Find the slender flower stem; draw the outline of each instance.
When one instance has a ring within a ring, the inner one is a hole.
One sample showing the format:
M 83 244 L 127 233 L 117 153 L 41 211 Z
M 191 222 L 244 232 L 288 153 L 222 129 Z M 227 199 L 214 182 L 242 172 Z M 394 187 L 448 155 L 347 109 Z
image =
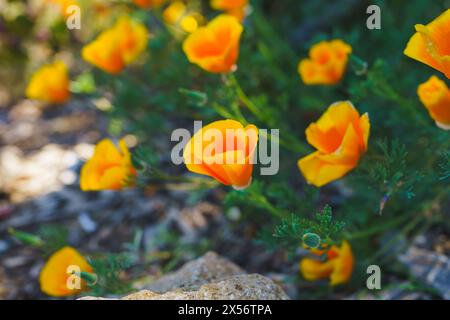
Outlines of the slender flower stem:
M 227 79 L 234 88 L 238 97 L 240 100 L 249 110 L 257 119 L 262 120 L 263 120 L 262 113 L 259 109 L 251 100 L 244 91 L 237 80 L 234 74 L 235 73 L 230 73 L 227 78 Z
M 344 237 L 349 240 L 351 240 L 363 238 L 368 237 L 374 234 L 387 230 L 400 224 L 410 219 L 410 217 L 401 216 L 397 218 L 385 223 L 381 225 L 378 225 L 363 231 L 351 233 L 352 232 L 346 233 Z
M 288 213 L 283 211 L 283 210 L 277 208 L 271 204 L 268 200 L 263 194 L 257 193 L 250 191 L 250 194 L 249 194 L 253 201 L 254 201 L 261 206 L 260 207 L 268 211 L 273 216 L 278 219 L 283 219 L 288 217 Z
M 268 124 L 268 122 L 263 113 L 260 109 L 248 96 L 242 88 L 234 74 L 229 74 L 225 79 L 234 89 L 238 98 L 257 119 L 258 120 Z M 287 131 L 282 133 L 289 139 L 284 139 L 281 137 L 279 137 L 279 144 L 288 150 L 298 153 L 306 153 L 308 148 L 304 145 L 298 142 L 297 138 L 287 133 Z M 238 105 L 232 104 L 232 109 L 235 115 L 235 118 L 239 120 L 244 124 L 248 123 L 240 110 Z M 268 134 L 265 136 L 269 139 L 272 139 L 272 135 Z

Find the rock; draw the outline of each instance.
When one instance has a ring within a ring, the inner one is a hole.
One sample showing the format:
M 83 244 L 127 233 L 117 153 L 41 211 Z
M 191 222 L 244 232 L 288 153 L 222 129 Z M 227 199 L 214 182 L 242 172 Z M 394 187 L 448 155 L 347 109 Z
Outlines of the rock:
M 126 296 L 121 298 L 121 300 L 287 300 L 289 298 L 280 286 L 270 279 L 264 276 L 257 274 L 247 274 L 239 267 L 233 263 L 219 256 L 213 252 L 209 252 L 203 256 L 186 264 L 176 272 L 166 275 L 144 287 L 148 290 L 143 290 Z M 83 297 L 82 300 L 87 300 L 98 299 L 102 300 L 106 298 Z
M 220 282 L 206 284 L 202 286 L 196 291 L 185 291 L 178 289 L 160 294 L 148 290 L 144 290 L 125 296 L 120 300 L 288 300 L 289 298 L 280 287 L 268 278 L 258 274 L 242 274 L 230 277 Z M 105 300 L 105 298 L 85 297 L 80 300 Z
M 208 283 L 220 281 L 230 276 L 246 273 L 240 267 L 226 259 L 223 258 L 213 252 L 209 252 L 197 259 L 187 263 L 176 272 L 168 274 L 153 282 L 147 284 L 141 285 L 139 289 L 146 289 L 158 293 L 162 293 L 177 289 L 182 289 L 186 291 L 196 290 L 201 286 Z
M 413 275 L 421 279 L 434 288 L 441 294 L 443 298 L 447 300 L 450 299 L 450 259 L 444 255 L 435 253 L 428 250 L 418 248 L 413 246 L 404 254 L 400 256 L 400 260 L 408 266 Z

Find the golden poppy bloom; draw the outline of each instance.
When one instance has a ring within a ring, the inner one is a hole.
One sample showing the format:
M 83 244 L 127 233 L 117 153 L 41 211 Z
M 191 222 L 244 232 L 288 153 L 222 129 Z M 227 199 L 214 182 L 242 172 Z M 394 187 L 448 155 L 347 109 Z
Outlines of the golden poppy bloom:
M 367 113 L 361 116 L 350 101 L 333 103 L 316 123 L 312 123 L 306 130 L 307 142 L 318 150 L 311 154 L 302 158 L 298 162 L 299 168 L 303 175 L 310 184 L 320 187 L 343 176 L 357 166 L 360 156 L 367 150 L 370 127 L 369 117 Z
M 44 65 L 33 74 L 29 83 L 26 89 L 26 96 L 29 98 L 57 104 L 66 102 L 70 98 L 69 85 L 69 80 L 67 67 L 62 61 L 57 61 L 51 64 Z
M 448 9 L 433 21 L 427 25 L 417 24 L 415 27 L 416 33 L 412 36 L 407 45 L 404 54 L 411 58 L 419 61 L 445 74 L 446 77 L 450 79 L 450 44 L 449 40 L 450 36 L 450 9 Z
M 244 128 L 240 122 L 233 120 L 221 120 L 212 123 L 204 127 L 197 132 L 186 145 L 183 154 L 184 161 L 188 170 L 195 173 L 210 176 L 225 185 L 230 185 L 237 189 L 244 189 L 250 185 L 252 179 L 253 161 L 258 139 L 258 129 L 253 125 L 249 125 Z
M 157 8 L 161 6 L 165 1 L 166 0 L 133 0 L 134 4 L 142 8 Z
M 341 40 L 334 40 L 330 41 L 323 41 L 311 47 L 308 58 L 301 60 L 298 66 L 298 71 L 304 83 L 308 85 L 330 85 L 338 83 L 341 79 L 346 69 L 349 54 L 352 52 L 352 47 Z
M 445 83 L 436 76 L 432 76 L 429 80 L 419 86 L 417 92 L 421 101 L 428 111 L 431 117 L 431 118 L 435 120 L 437 126 L 445 130 L 450 130 L 450 90 Z
M 80 186 L 83 191 L 113 190 L 117 190 L 127 186 L 133 181 L 131 181 L 136 175 L 136 171 L 132 165 L 130 153 L 123 139 L 119 141 L 119 150 L 116 147 L 110 139 L 104 139 L 97 144 L 92 158 L 87 161 L 81 169 Z
M 224 11 L 228 14 L 234 16 L 239 20 L 241 21 L 243 20 L 245 16 L 245 12 L 248 5 L 249 0 L 211 0 L 210 3 L 212 8 L 216 10 L 220 10 Z
M 122 71 L 125 66 L 134 62 L 145 49 L 148 41 L 148 33 L 146 27 L 141 23 L 132 21 L 127 15 L 119 19 L 113 27 L 101 33 L 94 41 L 87 45 L 82 50 L 83 59 L 111 74 L 116 74 Z
M 92 273 L 92 268 L 81 254 L 71 247 L 64 247 L 52 255 L 46 263 L 40 273 L 40 286 L 42 291 L 48 295 L 58 297 L 74 295 L 78 294 L 83 291 L 85 284 L 80 278 L 80 288 L 71 288 L 69 278 L 72 274 L 73 270 L 72 268 L 76 268 L 81 272 L 85 272 Z
M 239 43 L 243 27 L 235 17 L 228 15 L 219 15 L 204 27 L 198 29 L 187 37 L 183 44 L 183 49 L 189 61 L 197 65 L 207 71 L 214 73 L 226 73 L 234 70 L 239 51 Z
M 338 285 L 349 281 L 353 272 L 354 262 L 354 257 L 350 245 L 347 241 L 343 241 L 341 247 L 333 246 L 326 252 L 326 261 L 321 261 L 317 259 L 309 258 L 303 258 L 300 263 L 299 266 L 300 271 L 305 279 L 309 281 L 314 281 L 318 280 L 329 279 L 331 285 Z

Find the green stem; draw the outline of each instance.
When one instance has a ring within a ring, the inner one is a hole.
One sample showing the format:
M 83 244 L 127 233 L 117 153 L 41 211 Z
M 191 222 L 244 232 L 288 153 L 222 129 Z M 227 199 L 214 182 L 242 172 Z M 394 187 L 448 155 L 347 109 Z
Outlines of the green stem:
M 269 212 L 272 216 L 278 219 L 284 219 L 288 217 L 289 216 L 288 212 L 282 211 L 284 210 L 279 209 L 274 206 L 268 201 L 267 197 L 262 194 L 254 192 L 254 190 L 251 190 L 247 189 L 251 200 L 260 207 L 264 209 Z
M 234 74 L 229 74 L 227 79 L 231 85 L 235 90 L 236 94 L 238 98 L 249 110 L 257 119 L 265 123 L 270 126 L 271 125 L 263 115 L 258 106 L 254 104 L 242 88 Z M 283 139 L 280 135 L 279 140 L 279 144 L 288 150 L 298 153 L 306 153 L 308 149 L 305 145 L 299 143 L 297 138 L 293 136 L 288 133 L 282 133 L 289 139 Z M 235 114 L 236 114 L 236 118 L 240 118 L 243 123 L 247 123 L 239 108 L 237 105 L 233 105 L 232 107 Z M 267 133 L 266 137 L 269 139 L 272 139 L 271 135 Z
M 216 103 L 213 103 L 212 106 L 217 113 L 221 116 L 227 119 L 234 118 L 235 118 L 235 116 L 226 110 L 226 108 Z
M 89 286 L 93 286 L 97 284 L 98 278 L 98 277 L 96 274 L 83 271 L 81 271 L 78 276 L 85 281 Z
M 237 95 L 239 99 L 248 109 L 258 120 L 263 120 L 262 114 L 258 107 L 256 106 L 246 94 L 240 85 L 235 76 L 234 73 L 229 73 L 227 79 L 229 82 L 234 88 Z
M 410 219 L 410 217 L 408 216 L 401 216 L 399 217 L 381 225 L 378 225 L 361 232 L 347 233 L 344 235 L 345 239 L 351 240 L 363 238 L 368 237 L 374 234 L 387 230 L 400 224 L 406 220 Z

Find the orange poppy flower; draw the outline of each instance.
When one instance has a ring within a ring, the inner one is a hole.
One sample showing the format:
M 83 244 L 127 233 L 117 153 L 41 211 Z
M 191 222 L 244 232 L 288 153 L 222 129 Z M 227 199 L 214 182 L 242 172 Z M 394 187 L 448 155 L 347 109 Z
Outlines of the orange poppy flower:
M 431 117 L 431 118 L 435 120 L 437 126 L 445 130 L 450 130 L 450 90 L 445 83 L 436 76 L 432 76 L 429 80 L 419 86 L 417 92 L 421 101 L 428 111 Z
M 220 15 L 213 20 L 204 27 L 199 28 L 187 37 L 183 44 L 183 49 L 187 57 L 190 62 L 196 64 L 204 70 L 214 73 L 226 73 L 234 70 L 239 51 L 239 43 L 243 27 L 235 17 L 228 15 Z
M 331 285 L 338 285 L 349 281 L 353 272 L 354 262 L 354 257 L 350 245 L 347 241 L 343 241 L 341 247 L 333 246 L 326 252 L 326 261 L 321 261 L 317 259 L 307 258 L 302 259 L 299 265 L 300 272 L 306 280 L 311 281 L 329 279 Z
M 300 170 L 308 182 L 318 187 L 340 178 L 357 166 L 357 164 L 361 155 L 367 150 L 370 127 L 369 117 L 367 113 L 361 116 L 350 101 L 333 103 L 316 123 L 312 123 L 306 130 L 307 141 L 318 150 L 300 159 L 298 165 Z
M 330 85 L 338 83 L 341 79 L 346 69 L 349 54 L 352 52 L 352 47 L 341 40 L 335 40 L 331 41 L 323 41 L 315 45 L 309 50 L 309 58 L 301 60 L 298 66 L 298 71 L 304 83 L 308 85 Z
M 28 98 L 35 99 L 51 103 L 63 103 L 68 101 L 70 97 L 68 72 L 67 67 L 62 61 L 58 61 L 44 66 L 43 66 L 33 74 L 29 83 L 26 89 L 26 95 Z
M 145 49 L 148 41 L 148 33 L 146 27 L 142 24 L 137 22 L 133 22 L 127 15 L 118 20 L 113 27 L 103 32 L 92 42 L 84 47 L 82 51 L 83 59 L 111 74 L 116 74 L 122 71 L 125 66 L 134 62 Z
M 228 14 L 234 16 L 240 21 L 241 21 L 245 18 L 246 10 L 249 1 L 247 0 L 211 0 L 210 3 L 212 8 L 216 10 L 220 10 L 224 11 Z
M 69 247 L 64 247 L 52 255 L 46 263 L 40 273 L 40 286 L 42 291 L 48 295 L 58 297 L 76 295 L 83 291 L 85 287 L 84 281 L 80 279 L 80 287 L 78 288 L 70 286 L 69 277 L 74 276 L 71 272 L 73 272 L 72 268 L 76 268 L 81 272 L 85 272 L 92 273 L 92 268 L 83 256 L 73 248 Z
M 450 79 L 450 9 L 448 9 L 438 17 L 430 23 L 426 25 L 418 24 L 415 26 L 416 32 L 410 39 L 404 52 L 404 54 L 411 58 L 419 61 L 430 66 L 435 69 L 445 74 L 446 77 Z
M 138 6 L 142 8 L 157 8 L 161 6 L 165 1 L 166 0 L 133 0 L 134 3 Z
M 81 171 L 80 186 L 83 191 L 112 190 L 117 190 L 127 186 L 136 175 L 136 171 L 132 165 L 130 153 L 123 139 L 119 141 L 119 151 L 110 139 L 104 139 L 98 143 L 95 149 L 93 157 L 85 163 Z
M 184 161 L 188 170 L 195 173 L 210 176 L 225 185 L 230 185 L 237 189 L 243 189 L 249 186 L 252 180 L 253 160 L 258 140 L 258 129 L 253 125 L 249 125 L 244 128 L 242 124 L 234 120 L 222 120 L 211 123 L 199 130 L 192 138 L 185 147 L 183 155 Z

